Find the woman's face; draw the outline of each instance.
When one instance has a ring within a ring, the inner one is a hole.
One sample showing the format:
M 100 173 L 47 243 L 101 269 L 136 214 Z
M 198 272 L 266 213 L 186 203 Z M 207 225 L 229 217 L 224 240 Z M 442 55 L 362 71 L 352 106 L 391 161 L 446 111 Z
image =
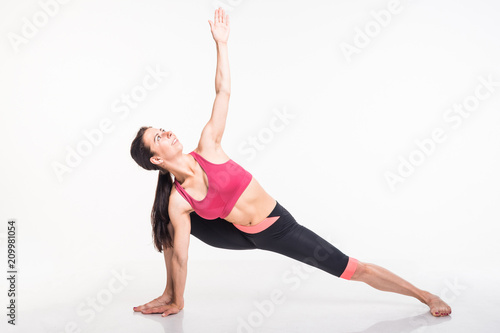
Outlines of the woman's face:
M 183 145 L 178 141 L 176 136 L 170 131 L 166 131 L 160 127 L 160 129 L 154 128 L 150 128 L 145 131 L 143 138 L 145 146 L 150 148 L 154 155 L 152 159 L 159 157 L 164 160 L 168 160 L 182 152 Z

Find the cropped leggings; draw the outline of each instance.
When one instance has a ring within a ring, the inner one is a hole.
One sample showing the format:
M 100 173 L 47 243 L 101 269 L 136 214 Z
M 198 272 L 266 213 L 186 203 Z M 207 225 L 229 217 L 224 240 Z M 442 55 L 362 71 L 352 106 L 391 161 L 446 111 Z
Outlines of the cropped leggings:
M 255 226 L 237 226 L 220 218 L 209 220 L 203 218 L 194 212 L 191 213 L 191 234 L 207 244 L 219 248 L 239 250 L 260 249 L 279 253 L 327 272 L 337 277 L 350 280 L 356 269 L 358 262 L 355 258 L 349 257 L 317 234 L 296 222 L 295 218 L 283 207 L 276 200 L 276 206 L 266 219 Z

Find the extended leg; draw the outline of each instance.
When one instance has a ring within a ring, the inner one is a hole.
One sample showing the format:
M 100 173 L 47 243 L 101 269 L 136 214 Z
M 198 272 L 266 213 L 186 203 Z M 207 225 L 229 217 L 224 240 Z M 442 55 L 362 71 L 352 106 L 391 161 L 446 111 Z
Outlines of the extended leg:
M 357 260 L 349 257 L 327 241 L 309 229 L 297 223 L 293 216 L 283 207 L 279 205 L 276 210 L 276 215 L 280 217 L 270 226 L 261 232 L 253 234 L 245 234 L 245 237 L 251 240 L 256 244 L 257 248 L 282 254 L 286 256 L 310 265 L 320 269 L 335 276 L 350 279 L 351 276 L 356 266 Z
M 353 258 L 347 256 L 334 246 L 309 229 L 297 223 L 293 217 L 284 207 L 280 207 L 280 218 L 268 228 L 259 233 L 244 235 L 255 243 L 259 249 L 267 250 L 279 253 L 316 267 L 336 276 L 349 280 L 362 281 L 375 288 L 380 290 L 393 292 L 414 297 L 429 306 L 432 314 L 436 316 L 445 316 L 451 313 L 451 308 L 437 296 L 417 288 L 400 277 L 377 265 L 360 262 Z
M 437 296 L 416 287 L 410 283 L 386 269 L 377 265 L 369 263 L 358 262 L 356 270 L 351 278 L 351 280 L 364 282 L 373 287 L 379 290 L 397 293 L 414 297 L 430 307 L 431 315 L 438 316 L 445 316 L 451 314 L 451 308 Z

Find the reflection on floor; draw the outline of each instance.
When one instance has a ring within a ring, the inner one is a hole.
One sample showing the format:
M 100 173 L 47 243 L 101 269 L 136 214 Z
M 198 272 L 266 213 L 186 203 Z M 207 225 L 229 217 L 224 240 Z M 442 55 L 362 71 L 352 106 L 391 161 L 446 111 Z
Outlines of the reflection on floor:
M 338 279 L 322 271 L 313 269 L 291 259 L 280 258 L 275 260 L 207 261 L 190 261 L 185 296 L 185 307 L 180 313 L 166 317 L 159 314 L 147 315 L 133 312 L 132 308 L 152 300 L 163 292 L 165 275 L 160 262 L 126 262 L 106 269 L 89 272 L 79 280 L 62 282 L 52 293 L 52 297 L 36 299 L 38 293 L 26 291 L 19 301 L 18 323 L 15 328 L 7 327 L 7 332 L 92 332 L 97 333 L 124 332 L 197 332 L 217 333 L 226 332 L 250 333 L 255 332 L 348 332 L 352 333 L 399 332 L 500 332 L 499 300 L 498 276 L 485 276 L 455 272 L 416 272 L 410 275 L 408 267 L 395 268 L 397 264 L 391 265 L 392 270 L 399 273 L 417 286 L 442 296 L 452 306 L 453 314 L 445 318 L 434 318 L 425 305 L 410 297 L 378 291 L 362 283 Z M 42 282 L 44 277 L 36 277 Z

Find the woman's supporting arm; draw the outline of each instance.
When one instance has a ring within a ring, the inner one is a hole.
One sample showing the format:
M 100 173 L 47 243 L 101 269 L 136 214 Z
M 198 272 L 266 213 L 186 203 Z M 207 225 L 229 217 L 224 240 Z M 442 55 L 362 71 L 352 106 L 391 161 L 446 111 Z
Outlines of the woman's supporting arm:
M 173 274 L 172 261 L 173 253 L 173 249 L 172 247 L 168 247 L 168 249 L 164 244 L 163 250 L 165 262 L 166 270 L 166 274 L 167 280 L 166 287 L 164 291 L 163 296 L 168 297 L 171 301 L 173 298 L 173 280 L 172 276 Z
M 173 274 L 173 282 L 174 280 L 173 288 L 174 296 L 173 294 L 172 304 L 176 305 L 180 311 L 184 306 L 184 298 L 183 296 L 185 288 L 187 275 L 187 259 L 177 255 L 174 255 L 172 262 Z
M 180 205 L 176 204 L 175 200 L 182 200 L 181 196 L 176 196 L 170 199 L 173 201 L 169 204 L 169 212 L 171 227 L 173 230 L 173 243 L 172 254 L 170 262 L 170 268 L 168 265 L 166 269 L 170 269 L 169 274 L 171 278 L 171 282 L 173 295 L 172 300 L 172 305 L 176 307 L 179 312 L 184 306 L 184 299 L 183 297 L 186 283 L 187 273 L 187 265 L 189 244 L 191 228 L 189 212 L 184 210 Z M 167 278 L 167 292 L 168 290 L 168 280 Z
M 189 204 L 179 195 L 177 191 L 172 191 L 177 195 L 171 195 L 168 208 L 168 213 L 170 217 L 170 223 L 167 224 L 168 231 L 173 240 L 173 247 L 168 247 L 164 243 L 163 250 L 167 274 L 167 284 L 162 296 L 144 305 L 133 309 L 139 311 L 146 314 L 153 313 L 162 313 L 162 317 L 177 313 L 184 308 L 184 300 L 183 296 L 185 288 L 187 275 L 187 263 L 190 233 L 191 233 L 191 222 L 189 212 Z

